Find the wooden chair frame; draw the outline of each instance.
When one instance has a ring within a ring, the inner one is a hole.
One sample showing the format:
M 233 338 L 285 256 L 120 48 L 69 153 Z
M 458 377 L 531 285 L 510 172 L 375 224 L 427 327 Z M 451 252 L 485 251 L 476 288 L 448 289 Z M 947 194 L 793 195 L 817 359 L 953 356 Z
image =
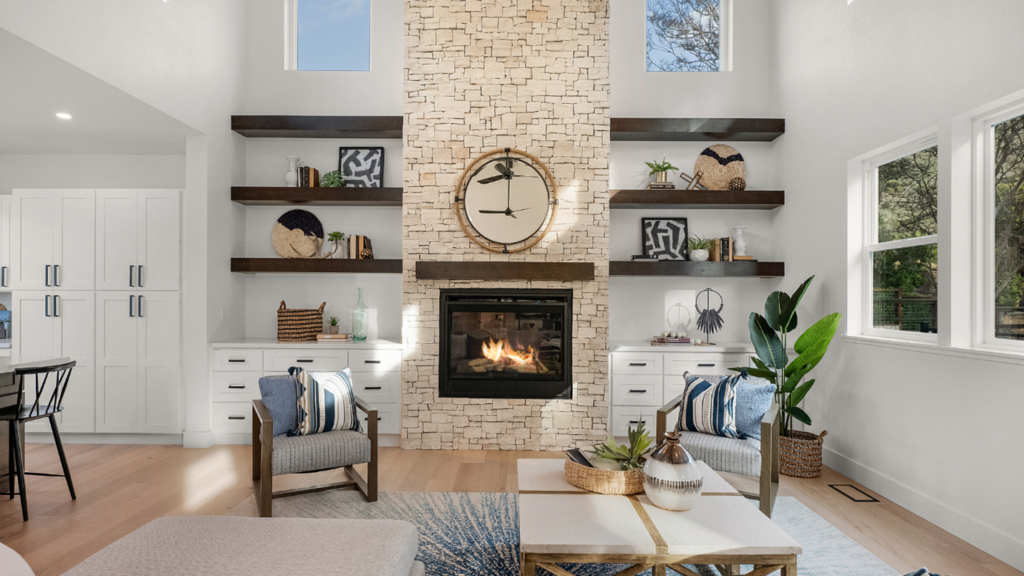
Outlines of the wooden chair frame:
M 367 415 L 367 435 L 371 444 L 370 456 L 365 480 L 351 465 L 343 468 L 349 480 L 330 484 L 273 492 L 272 458 L 273 446 L 273 421 L 269 411 L 260 400 L 253 400 L 252 472 L 253 488 L 257 509 L 261 517 L 272 517 L 272 499 L 330 490 L 358 490 L 368 502 L 376 502 L 378 497 L 378 410 L 356 396 L 356 407 Z M 302 473 L 314 473 L 332 469 L 332 468 L 308 471 Z
M 781 424 L 778 405 L 774 400 L 761 422 L 761 469 L 759 481 L 759 493 L 740 491 L 743 496 L 753 499 L 759 499 L 759 508 L 767 517 L 771 517 L 778 491 L 779 481 L 779 440 Z M 667 418 L 669 413 L 680 407 L 684 396 L 679 395 L 657 411 L 656 438 L 660 441 L 667 430 Z

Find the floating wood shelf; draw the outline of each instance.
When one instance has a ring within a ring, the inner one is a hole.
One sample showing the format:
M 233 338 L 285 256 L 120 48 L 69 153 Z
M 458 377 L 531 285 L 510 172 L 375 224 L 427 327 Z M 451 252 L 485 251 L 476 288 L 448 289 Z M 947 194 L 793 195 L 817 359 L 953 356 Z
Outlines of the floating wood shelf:
M 591 281 L 595 278 L 594 263 L 538 262 L 443 262 L 417 261 L 416 266 L 416 278 L 422 280 L 540 280 L 563 281 Z
M 231 120 L 231 129 L 245 137 L 276 138 L 357 138 L 380 139 L 401 139 L 403 135 L 403 116 L 237 116 L 232 115 Z
M 231 272 L 249 273 L 351 273 L 374 274 L 378 273 L 393 274 L 400 274 L 402 270 L 402 259 L 372 259 L 368 260 L 338 259 L 298 259 L 276 258 L 231 258 Z
M 611 261 L 609 272 L 610 276 L 685 276 L 708 277 L 759 277 L 763 278 L 782 277 L 785 273 L 785 264 L 781 262 L 700 262 L 678 261 L 641 262 L 633 261 Z
M 317 206 L 402 206 L 403 188 L 358 188 L 352 187 L 338 188 L 260 187 L 232 186 L 231 191 L 231 201 L 244 205 L 253 206 L 277 206 L 294 205 Z
M 766 118 L 610 118 L 610 140 L 615 141 L 744 141 L 767 142 L 773 141 L 785 132 L 785 120 Z
M 772 210 L 784 205 L 786 192 L 779 190 L 708 191 L 704 190 L 613 190 L 611 194 L 610 207 L 614 209 L 719 209 L 746 210 Z

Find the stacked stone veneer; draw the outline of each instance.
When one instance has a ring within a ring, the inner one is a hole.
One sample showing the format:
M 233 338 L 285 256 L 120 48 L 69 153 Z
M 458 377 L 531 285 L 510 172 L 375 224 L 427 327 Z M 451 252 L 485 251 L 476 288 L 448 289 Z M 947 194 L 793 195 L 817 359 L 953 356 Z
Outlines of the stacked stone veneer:
M 559 450 L 605 438 L 608 424 L 608 259 L 609 229 L 608 0 L 410 0 L 406 2 L 403 249 L 403 337 L 404 345 L 401 447 L 413 449 L 497 449 Z M 507 400 L 439 398 L 438 391 L 439 337 L 439 290 L 448 287 L 568 288 L 574 290 L 572 400 Z M 523 150 L 540 158 L 554 174 L 561 201 L 554 229 L 541 243 L 522 253 L 500 254 L 486 252 L 471 241 L 460 228 L 452 204 L 460 174 L 472 160 L 486 151 L 507 147 Z M 505 282 L 419 281 L 415 275 L 415 263 L 420 260 L 594 262 L 597 276 L 592 282 L 509 281 Z

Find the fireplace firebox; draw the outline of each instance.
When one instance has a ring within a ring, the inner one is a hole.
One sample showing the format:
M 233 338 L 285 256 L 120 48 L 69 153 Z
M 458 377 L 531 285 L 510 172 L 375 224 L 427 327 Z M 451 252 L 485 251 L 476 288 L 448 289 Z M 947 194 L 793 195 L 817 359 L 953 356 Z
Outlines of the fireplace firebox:
M 440 342 L 439 395 L 444 398 L 567 399 L 572 397 L 572 290 L 496 289 L 443 289 L 440 295 L 441 338 Z

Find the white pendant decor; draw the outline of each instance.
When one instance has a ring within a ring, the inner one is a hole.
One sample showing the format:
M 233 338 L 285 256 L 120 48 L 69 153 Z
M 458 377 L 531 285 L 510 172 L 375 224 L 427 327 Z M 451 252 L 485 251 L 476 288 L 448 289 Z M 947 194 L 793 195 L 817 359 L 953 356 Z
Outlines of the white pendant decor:
M 643 469 L 643 482 L 645 493 L 652 503 L 663 509 L 677 511 L 685 511 L 695 507 L 702 491 L 703 479 L 700 467 L 692 457 L 679 443 L 679 435 L 675 432 L 667 432 L 663 443 L 648 457 Z
M 733 249 L 734 247 L 734 256 L 747 256 L 746 252 L 747 244 L 743 234 L 746 228 L 745 226 L 735 226 L 734 229 L 735 233 Z
M 289 163 L 289 168 L 285 175 L 285 182 L 287 187 L 297 187 L 297 164 L 300 160 L 300 158 L 295 156 L 287 156 L 286 158 Z

